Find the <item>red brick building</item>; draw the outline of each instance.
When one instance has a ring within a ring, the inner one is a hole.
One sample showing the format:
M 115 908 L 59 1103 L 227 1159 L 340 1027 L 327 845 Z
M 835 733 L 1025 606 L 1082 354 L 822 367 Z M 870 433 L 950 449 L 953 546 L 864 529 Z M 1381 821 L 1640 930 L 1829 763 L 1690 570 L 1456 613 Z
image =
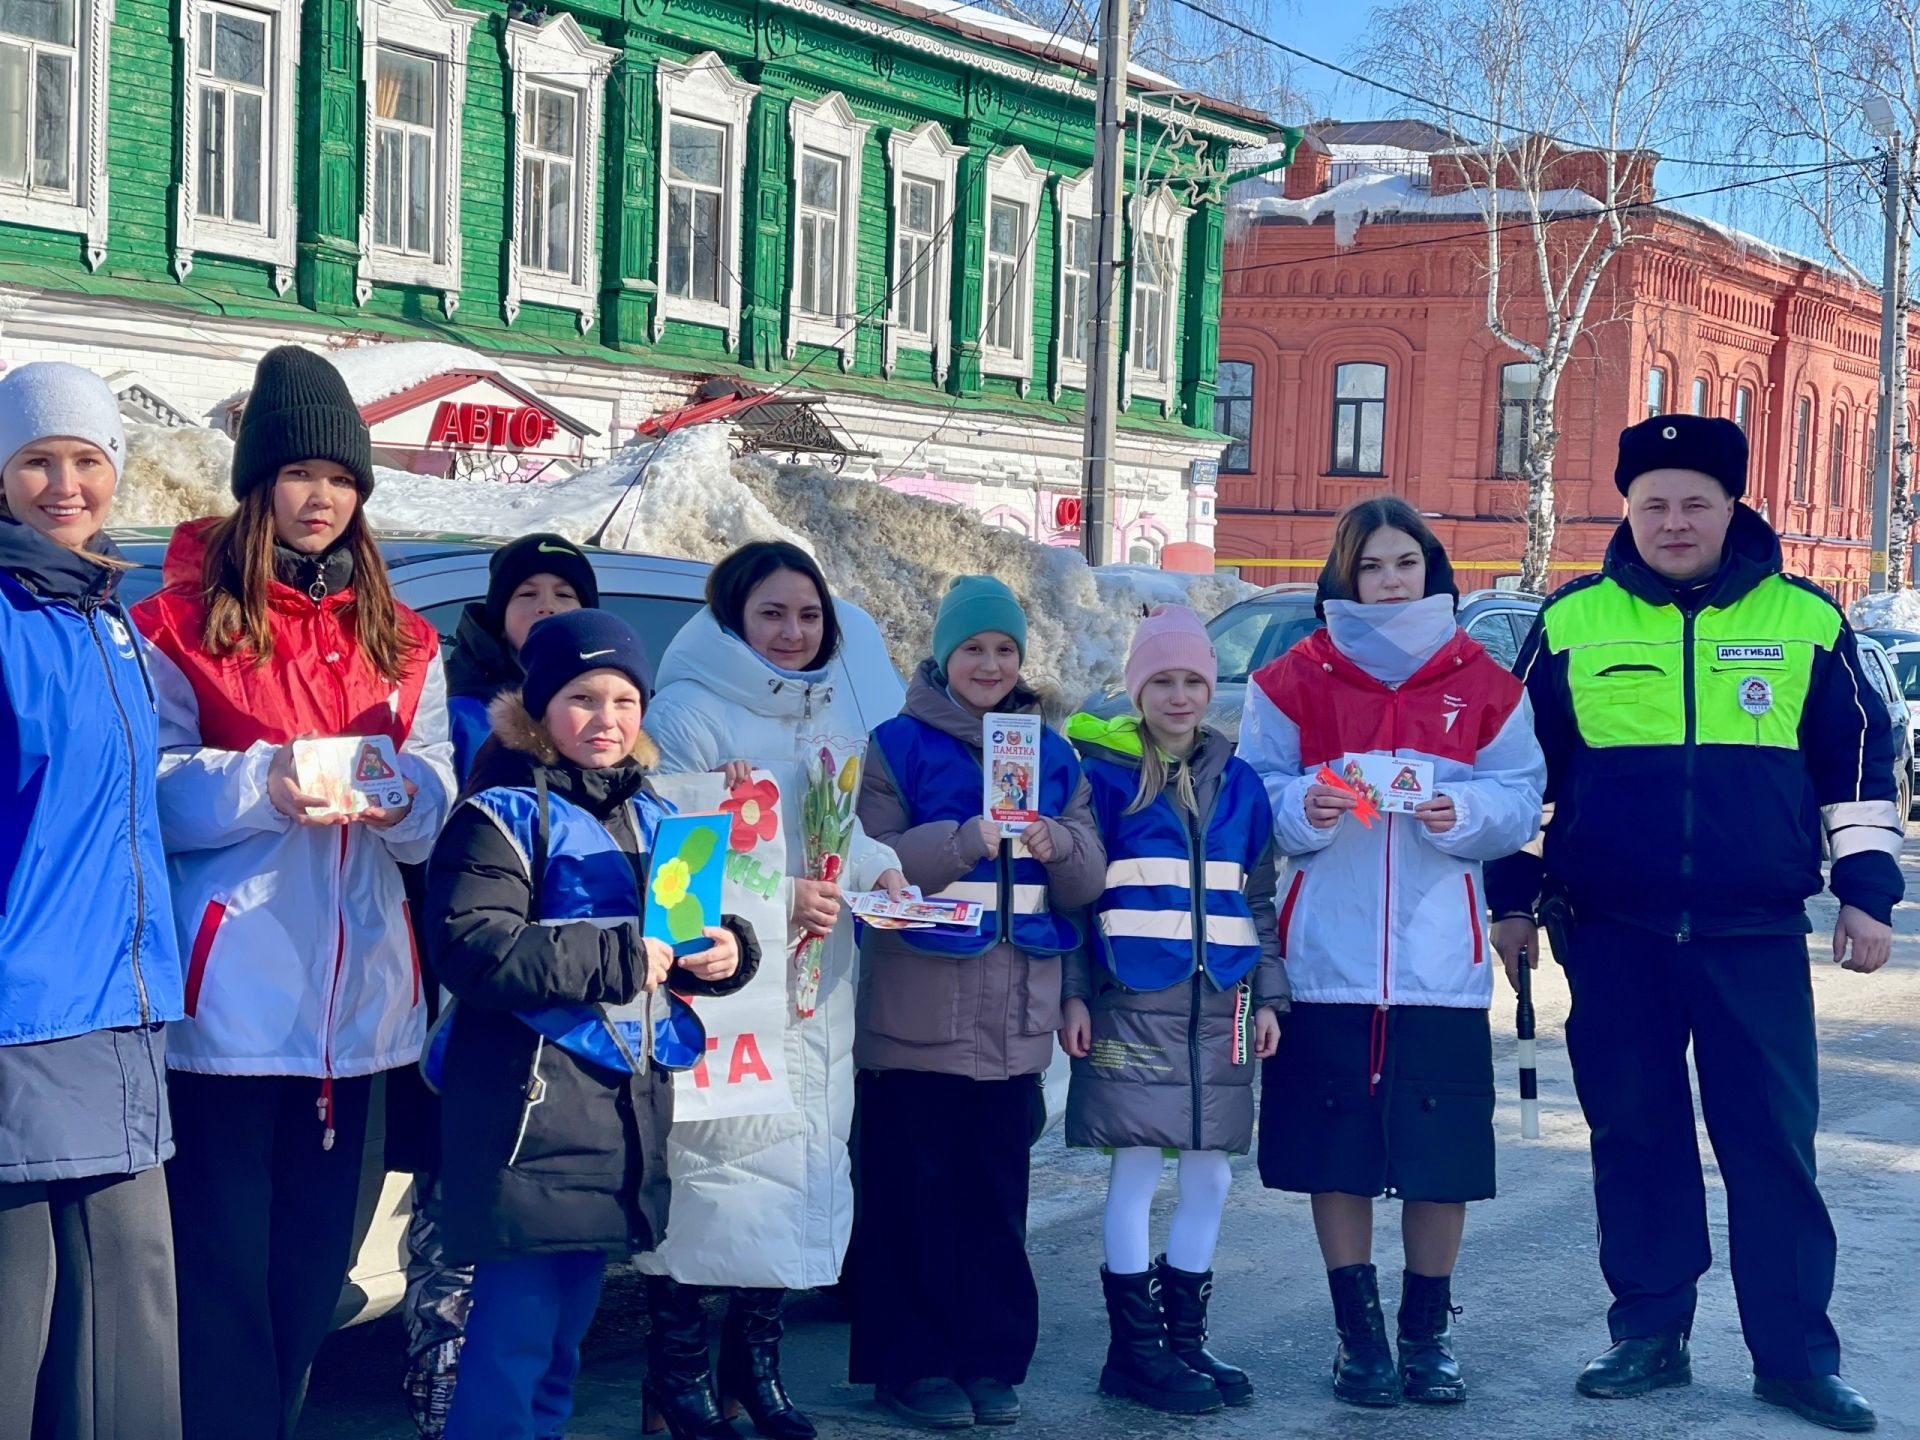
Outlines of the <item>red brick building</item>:
M 1424 513 L 1473 586 L 1519 574 L 1525 493 L 1516 476 L 1535 371 L 1486 329 L 1486 237 L 1456 160 L 1429 152 L 1455 142 L 1415 121 L 1324 127 L 1302 148 L 1279 193 L 1245 193 L 1227 244 L 1216 427 L 1245 439 L 1224 454 L 1218 490 L 1218 558 L 1269 561 L 1242 571 L 1256 582 L 1312 578 L 1329 544 L 1333 516 L 1351 501 L 1385 492 L 1402 494 Z M 1636 217 L 1637 238 L 1612 261 L 1558 397 L 1556 581 L 1596 566 L 1623 508 L 1611 478 L 1617 432 L 1662 408 L 1728 417 L 1747 429 L 1753 452 L 1748 499 L 1782 532 L 1789 567 L 1851 598 L 1866 584 L 1879 336 L 1879 299 L 1829 269 L 1664 207 Z M 1537 291 L 1530 253 L 1516 248 L 1507 259 L 1522 294 Z M 1651 197 L 1654 157 L 1636 162 L 1636 190 Z M 1545 321 L 1510 309 L 1508 324 L 1538 336 Z M 1581 156 L 1569 156 L 1560 180 L 1579 187 Z M 1586 235 L 1588 224 L 1569 222 L 1566 241 Z

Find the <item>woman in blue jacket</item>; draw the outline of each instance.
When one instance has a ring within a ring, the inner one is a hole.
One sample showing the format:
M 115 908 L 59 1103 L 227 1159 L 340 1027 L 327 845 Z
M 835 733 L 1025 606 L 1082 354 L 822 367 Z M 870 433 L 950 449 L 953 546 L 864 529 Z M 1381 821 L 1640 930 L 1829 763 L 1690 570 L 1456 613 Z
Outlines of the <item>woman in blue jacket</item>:
M 95 374 L 52 361 L 24 366 L 0 381 L 0 967 L 0 1294 L 9 1298 L 0 1332 L 0 1435 L 180 1440 L 173 1240 L 162 1164 L 173 1152 L 166 1100 L 163 1024 L 182 1015 L 182 983 L 155 803 L 159 727 L 139 636 L 112 595 L 123 562 L 102 530 L 127 449 L 115 397 Z

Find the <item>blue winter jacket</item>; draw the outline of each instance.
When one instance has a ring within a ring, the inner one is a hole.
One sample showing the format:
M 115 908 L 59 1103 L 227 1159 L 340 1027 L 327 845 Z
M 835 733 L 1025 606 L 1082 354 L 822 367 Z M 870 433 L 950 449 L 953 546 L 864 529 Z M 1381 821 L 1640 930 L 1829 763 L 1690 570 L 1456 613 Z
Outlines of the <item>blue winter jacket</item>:
M 154 698 L 136 634 L 112 594 L 117 572 L 75 555 L 29 527 L 0 516 L 0 1183 L 137 1171 L 159 1162 L 170 1148 L 162 1090 L 160 1025 L 183 1014 L 182 982 L 155 800 L 158 736 Z M 112 543 L 101 536 L 96 553 L 114 557 Z

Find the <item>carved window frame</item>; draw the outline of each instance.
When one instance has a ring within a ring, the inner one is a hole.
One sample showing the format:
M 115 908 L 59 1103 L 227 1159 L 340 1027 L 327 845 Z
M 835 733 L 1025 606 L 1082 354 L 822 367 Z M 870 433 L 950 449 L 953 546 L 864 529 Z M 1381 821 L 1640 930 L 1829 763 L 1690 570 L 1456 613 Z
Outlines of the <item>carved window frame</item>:
M 513 324 L 525 302 L 542 303 L 575 312 L 581 333 L 591 330 L 597 313 L 599 282 L 599 189 L 606 81 L 619 50 L 592 42 L 571 14 L 562 14 L 538 26 L 510 20 L 507 25 L 508 73 L 511 87 L 510 142 L 511 210 L 503 308 L 508 323 Z M 524 214 L 523 128 L 525 86 L 535 81 L 543 88 L 574 92 L 578 106 L 574 208 L 575 244 L 575 277 L 565 279 L 525 268 L 520 258 Z
M 361 0 L 363 119 L 363 199 L 355 296 L 361 306 L 369 302 L 375 283 L 399 284 L 439 290 L 444 315 L 451 320 L 458 307 L 461 285 L 462 246 L 460 217 L 462 138 L 469 37 L 482 15 L 438 0 Z M 435 229 L 433 255 L 426 256 L 384 249 L 374 243 L 378 62 L 381 49 L 391 49 L 435 64 L 437 89 Z
M 1169 412 L 1179 388 L 1181 288 L 1187 222 L 1194 212 L 1173 199 L 1165 189 L 1157 189 L 1148 197 L 1134 196 L 1129 205 L 1136 264 L 1129 267 L 1124 372 L 1128 396 L 1161 401 L 1163 412 Z M 1161 365 L 1157 373 L 1140 367 L 1134 344 L 1137 297 L 1138 253 L 1142 245 L 1153 245 L 1160 264 L 1163 308 L 1160 338 Z
M 301 0 L 180 0 L 177 31 L 184 71 L 179 135 L 181 180 L 177 188 L 173 272 L 184 281 L 199 253 L 257 261 L 272 265 L 274 291 L 283 295 L 293 284 L 296 249 L 294 139 L 301 26 Z M 197 213 L 200 167 L 198 124 L 201 91 L 196 54 L 200 17 L 220 8 L 251 12 L 268 21 L 271 51 L 266 66 L 268 96 L 267 119 L 272 131 L 266 146 L 269 171 L 263 186 L 261 227 L 249 227 L 201 216 Z
M 656 303 L 652 324 L 652 339 L 658 342 L 669 319 L 722 329 L 729 351 L 739 344 L 742 303 L 740 282 L 745 162 L 751 107 L 761 88 L 735 75 L 715 52 L 708 51 L 682 64 L 663 59 L 656 62 L 656 86 L 660 108 L 656 210 Z M 729 150 L 722 168 L 728 181 L 722 202 L 722 302 L 671 295 L 668 289 L 668 196 L 671 129 L 676 117 L 725 130 Z
M 1009 201 L 1024 207 L 1027 229 L 1016 255 L 1015 300 L 1019 308 L 1013 324 L 1014 345 L 1011 351 L 988 343 L 987 330 L 996 315 L 988 279 L 992 269 L 989 256 L 982 270 L 981 323 L 980 341 L 982 373 L 1017 380 L 1023 397 L 1030 386 L 1033 368 L 1035 254 L 1041 207 L 1049 173 L 1034 163 L 1023 146 L 989 156 L 983 220 L 989 234 L 983 237 L 983 256 L 990 236 L 994 201 Z
M 967 147 L 953 143 L 940 123 L 929 121 L 911 131 L 896 131 L 888 137 L 889 184 L 893 202 L 893 232 L 889 239 L 889 297 L 885 365 L 889 374 L 896 368 L 901 351 L 931 353 L 936 383 L 944 384 L 950 366 L 952 341 L 951 300 L 952 243 L 959 161 Z M 929 261 L 932 271 L 931 342 L 900 330 L 898 317 L 904 277 L 900 272 L 899 249 L 903 188 L 908 181 L 935 185 L 938 203 Z
M 850 369 L 857 345 L 859 242 L 863 209 L 862 160 L 871 123 L 857 119 L 843 94 L 834 91 L 815 102 L 792 101 L 788 112 L 792 198 L 789 244 L 790 261 L 786 355 L 791 358 L 800 344 L 835 350 L 841 355 L 841 369 Z M 838 248 L 835 255 L 837 299 L 836 313 L 832 317 L 802 310 L 800 302 L 800 192 L 803 158 L 808 150 L 841 164 Z
M 1057 401 L 1061 389 L 1070 388 L 1086 391 L 1093 344 L 1092 320 L 1100 301 L 1092 279 L 1093 262 L 1090 255 L 1088 293 L 1089 330 L 1085 357 L 1076 360 L 1068 352 L 1067 295 L 1068 291 L 1070 226 L 1077 219 L 1096 227 L 1090 233 L 1090 243 L 1097 251 L 1098 237 L 1093 204 L 1093 173 L 1091 168 L 1075 177 L 1062 177 L 1055 184 L 1056 250 L 1054 350 L 1056 358 L 1054 396 Z
M 72 81 L 74 149 L 72 193 L 35 191 L 29 178 L 23 185 L 0 184 L 0 208 L 7 220 L 28 226 L 84 236 L 87 266 L 96 271 L 106 256 L 109 180 L 106 162 L 110 41 L 113 16 L 113 0 L 78 0 L 74 31 L 76 72 Z

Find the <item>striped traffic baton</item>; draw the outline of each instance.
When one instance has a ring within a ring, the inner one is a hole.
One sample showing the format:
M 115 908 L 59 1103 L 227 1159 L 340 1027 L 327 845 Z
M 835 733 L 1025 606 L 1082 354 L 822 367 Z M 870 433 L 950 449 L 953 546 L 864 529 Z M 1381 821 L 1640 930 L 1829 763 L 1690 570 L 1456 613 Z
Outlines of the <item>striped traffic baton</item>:
M 1523 946 L 1519 949 L 1516 1018 L 1517 1052 L 1523 1138 L 1535 1139 L 1539 1137 L 1539 1108 L 1536 1061 L 1536 1023 L 1531 990 L 1531 965 L 1529 947 Z

